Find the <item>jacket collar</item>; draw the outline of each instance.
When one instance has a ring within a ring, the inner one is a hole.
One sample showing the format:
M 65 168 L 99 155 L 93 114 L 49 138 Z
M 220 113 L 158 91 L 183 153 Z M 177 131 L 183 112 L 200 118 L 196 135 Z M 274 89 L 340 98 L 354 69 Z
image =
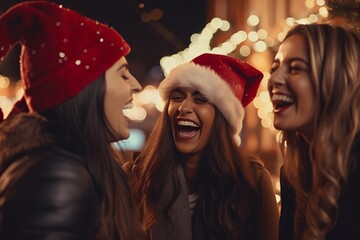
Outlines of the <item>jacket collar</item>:
M 0 125 L 0 162 L 4 161 L 7 159 L 12 158 L 25 152 L 31 151 L 31 150 L 44 147 L 49 146 L 53 144 L 53 140 L 45 132 L 45 127 L 47 123 L 46 119 L 39 115 L 34 113 L 19 113 L 13 117 L 4 121 Z

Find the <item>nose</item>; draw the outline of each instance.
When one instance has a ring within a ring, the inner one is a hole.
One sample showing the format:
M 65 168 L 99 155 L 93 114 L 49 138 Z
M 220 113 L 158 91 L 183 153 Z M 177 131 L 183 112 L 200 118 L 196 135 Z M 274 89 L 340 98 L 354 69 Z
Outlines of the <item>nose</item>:
M 268 81 L 268 89 L 270 92 L 272 88 L 278 86 L 284 85 L 286 82 L 285 78 L 284 73 L 281 72 L 280 69 L 278 69 L 271 73 L 271 74 Z
M 131 76 L 131 89 L 133 93 L 137 93 L 141 91 L 142 89 L 142 87 L 138 81 L 134 76 Z
M 181 102 L 181 103 L 178 108 L 178 112 L 179 110 L 180 115 L 184 115 L 187 114 L 192 113 L 192 100 L 187 97 Z

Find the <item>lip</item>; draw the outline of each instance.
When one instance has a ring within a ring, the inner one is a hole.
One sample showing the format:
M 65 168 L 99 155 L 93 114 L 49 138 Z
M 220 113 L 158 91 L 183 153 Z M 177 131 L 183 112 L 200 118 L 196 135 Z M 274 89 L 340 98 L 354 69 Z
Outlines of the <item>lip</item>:
M 133 98 L 132 98 L 127 102 L 126 103 L 124 106 L 125 107 L 127 105 L 133 104 L 132 101 L 133 103 Z
M 271 91 L 270 98 L 272 103 L 274 107 L 273 110 L 274 114 L 278 114 L 283 112 L 285 111 L 294 105 L 295 101 L 293 96 L 292 95 L 281 91 L 272 89 L 274 90 Z M 287 105 L 281 104 L 284 106 L 280 106 L 279 107 L 279 103 L 283 103 L 285 102 L 289 104 L 285 104 Z M 275 101 L 274 99 L 275 97 Z M 277 104 L 278 106 L 276 106 Z M 275 95 L 277 96 L 274 96 Z
M 129 123 L 131 123 L 131 119 L 128 117 L 124 115 L 124 119 Z
M 133 108 L 133 102 L 132 104 L 133 99 L 131 98 L 132 99 L 128 101 L 123 107 L 122 112 L 123 110 L 123 115 L 126 121 L 130 123 L 131 121 L 131 117 L 132 113 L 131 112 Z
M 275 114 L 281 113 L 282 112 L 286 110 L 292 106 L 293 105 L 288 105 L 290 106 L 287 106 L 279 108 L 273 110 Z

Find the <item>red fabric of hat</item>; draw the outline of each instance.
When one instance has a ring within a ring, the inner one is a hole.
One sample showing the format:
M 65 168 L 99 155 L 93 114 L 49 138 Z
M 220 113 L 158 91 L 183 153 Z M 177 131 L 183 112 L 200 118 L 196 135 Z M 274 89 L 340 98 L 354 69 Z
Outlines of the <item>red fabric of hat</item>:
M 231 57 L 226 55 L 210 54 L 203 54 L 192 60 L 195 64 L 210 68 L 226 82 L 231 87 L 232 91 L 235 95 L 241 102 L 244 107 L 248 105 L 253 99 L 256 95 L 259 85 L 263 77 L 263 74 L 252 66 L 241 60 L 237 58 Z
M 20 62 L 20 70 L 25 92 L 24 96 L 30 111 L 43 111 L 51 108 L 75 96 L 90 83 L 95 80 L 123 56 L 125 56 L 130 52 L 130 48 L 119 33 L 112 28 L 106 25 L 85 17 L 74 11 L 47 1 L 31 1 L 18 4 L 12 7 L 0 17 L 0 60 L 2 61 L 16 43 L 21 43 L 22 47 Z

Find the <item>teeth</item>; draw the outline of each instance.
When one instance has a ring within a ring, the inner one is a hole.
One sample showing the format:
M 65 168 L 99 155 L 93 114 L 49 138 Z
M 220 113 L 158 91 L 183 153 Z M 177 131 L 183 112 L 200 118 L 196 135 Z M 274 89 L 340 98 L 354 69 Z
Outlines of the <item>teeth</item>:
M 123 107 L 123 112 L 124 116 L 128 117 L 130 119 L 134 119 L 134 112 L 133 103 L 131 102 L 127 104 Z
M 271 99 L 272 102 L 276 101 L 280 101 L 284 102 L 293 103 L 294 101 L 293 99 L 285 95 L 281 94 L 274 94 Z
M 178 120 L 178 125 L 183 126 L 198 127 L 200 127 L 198 125 L 193 122 L 189 121 L 180 120 L 179 122 Z
M 133 103 L 132 102 L 127 104 L 123 107 L 124 111 L 126 109 L 131 109 L 133 107 Z

